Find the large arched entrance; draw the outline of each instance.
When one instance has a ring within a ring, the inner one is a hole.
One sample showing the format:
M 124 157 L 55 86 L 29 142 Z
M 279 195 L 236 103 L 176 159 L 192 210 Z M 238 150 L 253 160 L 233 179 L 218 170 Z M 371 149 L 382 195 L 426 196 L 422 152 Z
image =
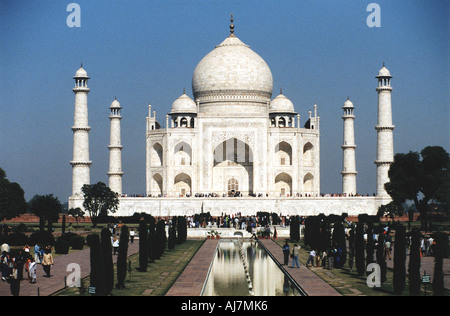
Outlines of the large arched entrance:
M 220 195 L 236 195 L 241 194 L 245 196 L 249 194 L 253 194 L 253 153 L 249 145 L 236 138 L 231 138 L 221 143 L 214 149 L 213 180 L 213 192 Z

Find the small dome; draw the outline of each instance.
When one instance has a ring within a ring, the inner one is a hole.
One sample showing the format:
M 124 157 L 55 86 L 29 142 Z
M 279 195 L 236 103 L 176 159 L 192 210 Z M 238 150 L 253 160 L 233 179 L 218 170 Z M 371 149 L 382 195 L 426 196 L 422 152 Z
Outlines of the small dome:
M 384 66 L 380 69 L 377 77 L 392 77 L 389 70 L 383 65 Z
M 195 102 L 188 96 L 184 93 L 183 93 L 180 97 L 173 102 L 172 107 L 171 113 L 197 113 L 197 106 Z
M 295 111 L 293 103 L 285 96 L 280 92 L 280 93 L 275 99 L 270 102 L 269 111 L 271 113 L 277 112 L 280 113 L 295 113 Z
M 344 104 L 343 108 L 354 108 L 354 106 L 352 102 L 348 99 L 347 99 Z
M 75 78 L 89 78 L 87 73 L 83 67 L 80 67 L 77 71 L 74 77 Z
M 113 102 L 111 104 L 109 108 L 111 109 L 115 108 L 116 109 L 120 109 L 122 108 L 120 104 L 116 99 L 116 97 Z

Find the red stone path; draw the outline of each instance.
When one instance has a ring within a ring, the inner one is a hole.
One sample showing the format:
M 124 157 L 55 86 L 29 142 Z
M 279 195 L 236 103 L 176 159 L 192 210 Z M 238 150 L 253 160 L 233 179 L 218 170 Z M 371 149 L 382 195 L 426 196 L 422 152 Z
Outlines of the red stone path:
M 67 271 L 67 266 L 71 263 L 76 263 L 80 266 L 81 278 L 89 277 L 90 272 L 90 248 L 73 252 L 66 255 L 62 255 L 54 257 L 54 265 L 51 271 L 51 278 L 44 278 L 45 274 L 41 265 L 38 265 L 37 270 L 37 284 L 31 284 L 26 280 L 21 281 L 20 290 L 20 296 L 38 296 L 38 290 L 40 296 L 49 296 L 63 289 L 65 284 L 64 278 L 70 275 L 73 270 Z M 10 285 L 6 282 L 0 281 L 0 296 L 11 296 L 10 289 Z M 134 242 L 133 244 L 129 244 L 128 251 L 129 256 L 138 252 L 138 243 Z M 117 256 L 113 256 L 113 262 L 115 263 L 117 259 Z M 24 270 L 24 277 L 26 278 L 26 274 Z
M 291 265 L 287 266 L 281 266 L 284 261 L 284 256 L 281 247 L 271 239 L 261 239 L 261 241 L 264 246 L 272 255 L 278 262 L 282 269 L 292 277 L 300 286 L 308 296 L 343 296 L 331 286 L 309 269 L 305 267 L 301 262 L 300 264 L 300 268 L 290 268 Z
M 219 240 L 207 239 L 201 248 L 197 252 L 188 265 L 167 293 L 166 296 L 198 296 L 200 295 L 209 270 L 210 265 L 214 257 L 215 251 Z

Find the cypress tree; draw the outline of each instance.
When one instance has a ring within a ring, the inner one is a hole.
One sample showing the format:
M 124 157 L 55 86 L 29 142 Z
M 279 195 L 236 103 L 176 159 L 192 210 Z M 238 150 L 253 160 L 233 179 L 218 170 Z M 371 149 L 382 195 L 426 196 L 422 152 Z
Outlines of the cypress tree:
M 435 257 L 435 261 L 433 283 L 433 292 L 435 296 L 440 296 L 444 295 L 445 291 L 444 284 L 444 277 L 443 264 L 444 258 L 448 257 L 448 237 L 445 233 L 441 232 L 434 233 L 434 240 L 437 245 L 433 246 L 433 250 Z
M 116 284 L 116 288 L 121 289 L 125 289 L 125 280 L 127 272 L 127 259 L 128 253 L 129 233 L 128 228 L 125 224 L 121 229 L 120 235 L 119 246 L 119 251 L 117 259 L 117 279 L 118 283 Z
M 299 241 L 300 239 L 300 233 L 299 229 L 300 229 L 299 217 L 298 215 L 296 216 L 291 217 L 290 228 L 290 239 L 293 241 Z M 306 227 L 305 228 L 306 230 Z
M 157 241 L 156 257 L 158 260 L 162 256 L 166 248 L 167 236 L 166 237 L 165 225 L 165 221 L 161 219 L 156 224 L 156 243 Z
M 149 223 L 148 228 L 149 226 L 148 235 L 148 258 L 150 263 L 152 263 L 158 258 L 157 255 L 157 248 L 156 231 L 156 227 L 155 218 L 151 217 L 149 221 Z
M 148 236 L 147 230 L 148 232 L 147 224 L 144 219 L 142 217 L 139 223 L 139 271 L 144 272 L 148 271 L 147 270 L 148 264 L 148 239 L 147 234 Z
M 114 267 L 112 254 L 111 233 L 108 228 L 104 228 L 101 232 L 101 246 L 103 254 L 104 264 L 105 286 L 106 294 L 110 294 L 114 286 Z
M 104 264 L 103 253 L 100 242 L 100 237 L 96 234 L 92 234 L 87 237 L 87 242 L 90 249 L 90 287 L 95 288 L 95 296 L 102 296 L 106 295 L 105 278 L 104 270 L 105 268 Z
M 182 216 L 180 216 L 178 217 L 177 226 L 177 233 L 178 231 L 177 238 L 177 243 L 180 244 L 185 242 L 187 238 L 187 224 L 186 217 Z
M 411 232 L 410 258 L 408 271 L 409 277 L 409 287 L 410 295 L 414 296 L 415 295 L 420 295 L 421 287 L 421 279 L 420 275 L 421 259 L 420 255 L 421 237 L 422 237 L 420 231 L 417 229 L 413 229 Z
M 381 271 L 381 283 L 383 284 L 386 280 L 387 267 L 386 263 L 385 244 L 385 238 L 383 232 L 384 231 L 382 227 L 378 227 L 378 242 L 376 252 L 376 259 Z
M 375 244 L 373 234 L 374 233 L 373 228 L 373 223 L 371 222 L 369 222 L 367 226 L 367 230 L 366 232 L 367 236 L 366 253 L 366 267 L 370 264 L 374 262 Z
M 355 252 L 355 230 L 352 226 L 349 232 L 349 255 L 348 262 L 350 270 L 351 271 L 353 271 L 354 262 Z
M 406 232 L 405 228 L 402 224 L 398 223 L 396 229 L 394 249 L 394 270 L 393 279 L 394 291 L 396 294 L 400 294 L 404 291 L 406 283 L 406 268 L 405 264 L 406 260 Z
M 176 217 L 174 217 L 172 221 L 172 223 L 169 227 L 168 245 L 168 249 L 172 251 L 175 247 L 177 237 L 176 236 Z
M 345 265 L 346 261 L 347 253 L 347 245 L 345 235 L 345 231 L 342 222 L 336 222 L 334 225 L 333 235 L 333 239 L 337 246 L 339 259 L 336 265 L 337 268 L 341 268 Z
M 365 251 L 364 230 L 364 223 L 362 222 L 358 222 L 355 233 L 355 262 L 358 276 L 361 276 L 365 274 Z

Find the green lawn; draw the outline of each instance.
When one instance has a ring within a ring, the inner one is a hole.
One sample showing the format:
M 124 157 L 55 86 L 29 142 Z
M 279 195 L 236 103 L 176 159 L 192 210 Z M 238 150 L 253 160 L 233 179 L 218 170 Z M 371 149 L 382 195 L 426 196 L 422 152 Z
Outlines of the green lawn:
M 131 273 L 127 273 L 127 276 L 125 284 L 126 288 L 122 290 L 113 289 L 112 296 L 163 296 L 170 288 L 198 250 L 203 244 L 205 240 L 188 240 L 182 244 L 176 246 L 172 251 L 166 250 L 161 259 L 149 264 L 147 272 L 140 272 L 136 269 L 139 267 L 139 255 L 137 254 L 130 257 L 131 263 Z M 83 280 L 81 288 L 70 288 L 56 294 L 58 296 L 77 296 L 90 295 L 87 289 L 89 286 L 89 277 Z
M 379 288 L 371 288 L 367 286 L 366 280 L 366 276 L 358 276 L 357 274 L 355 264 L 353 267 L 353 271 L 351 271 L 347 262 L 342 269 L 336 269 L 330 270 L 319 267 L 310 267 L 311 270 L 334 288 L 341 294 L 345 296 L 397 296 L 394 294 L 393 279 L 393 269 L 387 269 L 387 281 Z M 299 243 L 303 246 L 300 252 L 299 260 L 302 264 L 306 264 L 309 254 L 309 249 L 304 247 L 302 242 Z M 406 287 L 401 296 L 409 296 L 408 279 L 406 276 Z M 428 296 L 432 295 L 432 286 L 428 284 L 426 293 Z M 281 248 L 284 243 L 284 239 L 275 241 L 280 245 Z M 425 295 L 424 286 L 422 286 L 422 291 L 421 296 Z M 448 290 L 446 295 L 450 294 Z

